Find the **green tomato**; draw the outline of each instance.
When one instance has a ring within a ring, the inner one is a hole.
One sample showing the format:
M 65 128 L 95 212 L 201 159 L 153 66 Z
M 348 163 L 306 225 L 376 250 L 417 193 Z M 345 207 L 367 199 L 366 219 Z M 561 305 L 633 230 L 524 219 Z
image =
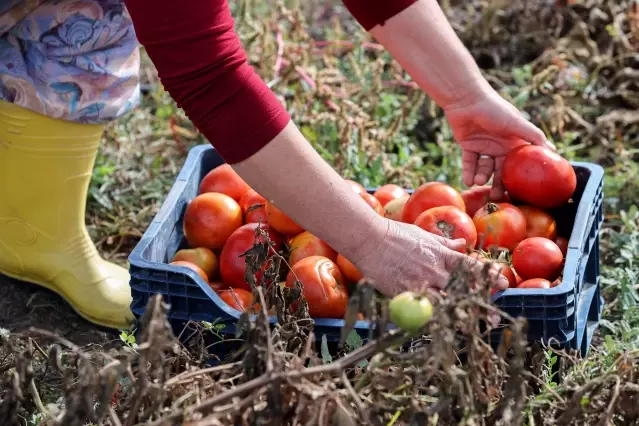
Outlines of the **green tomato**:
M 432 316 L 432 305 L 430 301 L 427 297 L 417 297 L 413 292 L 407 291 L 393 297 L 389 304 L 389 309 L 390 319 L 396 326 L 405 331 L 411 333 L 415 333 L 421 330 L 430 320 Z

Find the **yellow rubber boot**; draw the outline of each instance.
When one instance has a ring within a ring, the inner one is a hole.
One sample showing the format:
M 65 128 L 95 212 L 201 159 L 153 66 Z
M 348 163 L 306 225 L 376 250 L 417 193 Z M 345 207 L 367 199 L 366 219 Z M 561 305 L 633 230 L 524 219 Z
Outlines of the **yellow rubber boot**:
M 133 319 L 130 309 L 131 298 L 128 270 L 103 260 L 99 255 L 85 228 L 85 214 L 87 193 L 102 132 L 104 126 L 74 123 L 53 119 L 0 100 L 0 273 L 24 281 L 38 284 L 56 292 L 66 299 L 77 312 L 91 322 L 111 328 L 127 329 Z

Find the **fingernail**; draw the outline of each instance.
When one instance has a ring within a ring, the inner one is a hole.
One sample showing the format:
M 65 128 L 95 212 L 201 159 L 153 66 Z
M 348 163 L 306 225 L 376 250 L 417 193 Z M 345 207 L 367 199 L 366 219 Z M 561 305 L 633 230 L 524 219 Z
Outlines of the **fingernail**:
M 503 290 L 505 290 L 507 287 L 508 289 L 509 284 L 508 280 L 502 275 L 500 274 L 498 282 L 500 288 L 498 289 Z

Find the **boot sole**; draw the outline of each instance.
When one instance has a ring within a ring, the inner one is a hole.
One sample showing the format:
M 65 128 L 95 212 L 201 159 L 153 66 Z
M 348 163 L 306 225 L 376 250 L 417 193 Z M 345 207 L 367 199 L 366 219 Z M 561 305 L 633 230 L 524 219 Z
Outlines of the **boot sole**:
M 64 301 L 80 316 L 84 319 L 93 324 L 115 330 L 128 330 L 131 324 L 127 324 L 100 320 L 82 311 L 75 306 L 63 291 L 50 284 L 29 279 L 16 275 L 2 271 L 0 271 L 0 274 L 4 275 L 15 280 L 39 286 L 51 291 L 63 298 Z

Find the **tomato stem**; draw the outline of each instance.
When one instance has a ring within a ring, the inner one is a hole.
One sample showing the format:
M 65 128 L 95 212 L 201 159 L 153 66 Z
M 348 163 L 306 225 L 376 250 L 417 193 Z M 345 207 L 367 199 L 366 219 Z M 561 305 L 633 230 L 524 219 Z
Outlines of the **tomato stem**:
M 486 205 L 486 206 L 488 213 L 491 214 L 497 212 L 499 209 L 496 203 L 490 202 Z
M 445 238 L 452 239 L 452 235 L 454 231 L 454 226 L 442 220 L 437 222 L 437 229 L 438 229 L 443 233 Z

